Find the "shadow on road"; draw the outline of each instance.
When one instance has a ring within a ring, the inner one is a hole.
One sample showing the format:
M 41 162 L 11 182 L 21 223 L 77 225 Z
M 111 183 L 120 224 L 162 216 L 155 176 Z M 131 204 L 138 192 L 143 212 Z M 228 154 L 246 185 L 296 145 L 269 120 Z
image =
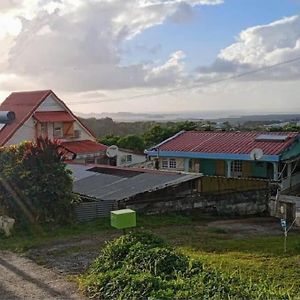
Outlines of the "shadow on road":
M 0 259 L 0 265 L 4 267 L 8 270 L 14 273 L 18 276 L 27 281 L 35 285 L 39 288 L 43 290 L 52 297 L 67 298 L 68 298 L 66 294 L 62 292 L 56 290 L 50 287 L 50 286 L 35 278 L 34 278 L 16 267 L 5 260 L 1 258 Z M 11 293 L 11 299 L 21 299 L 14 295 L 10 292 L 8 292 L 8 297 Z M 7 292 L 4 288 L 0 284 L 0 293 L 2 289 L 3 288 L 4 289 L 4 293 Z M 0 298 L 3 300 L 1 292 L 0 294 Z

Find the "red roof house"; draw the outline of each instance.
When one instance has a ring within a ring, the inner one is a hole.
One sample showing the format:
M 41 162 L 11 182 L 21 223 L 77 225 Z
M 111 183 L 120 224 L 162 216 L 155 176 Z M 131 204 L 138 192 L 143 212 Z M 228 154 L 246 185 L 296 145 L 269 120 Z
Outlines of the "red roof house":
M 0 105 L 0 146 L 6 146 L 20 143 L 25 140 L 34 140 L 40 136 L 49 137 L 47 138 L 59 140 L 65 148 L 78 155 L 83 163 L 88 157 L 88 162 L 96 162 L 99 158 L 103 163 L 102 159 L 105 155 L 106 146 L 101 144 L 97 143 L 94 135 L 72 112 L 61 99 L 58 98 L 52 90 L 43 90 L 41 91 L 15 92 L 10 94 Z
M 300 158 L 300 145 L 298 132 L 237 132 L 187 131 L 182 131 L 147 151 L 147 156 L 158 159 L 160 168 L 169 169 L 191 172 L 200 172 L 206 175 L 216 175 L 232 177 L 252 177 L 273 179 L 277 180 L 280 176 L 291 175 L 298 170 L 296 163 Z

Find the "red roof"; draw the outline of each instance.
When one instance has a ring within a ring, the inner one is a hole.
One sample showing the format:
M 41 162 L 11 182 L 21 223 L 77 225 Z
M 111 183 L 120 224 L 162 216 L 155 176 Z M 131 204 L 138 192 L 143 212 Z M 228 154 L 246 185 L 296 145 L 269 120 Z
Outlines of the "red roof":
M 14 111 L 16 118 L 11 124 L 7 124 L 0 132 L 0 146 L 3 146 L 12 136 L 16 132 L 19 127 L 21 127 L 32 114 L 37 107 L 51 94 L 51 90 L 43 90 L 45 91 L 23 92 L 19 92 L 11 93 L 4 101 L 0 106 L 0 111 Z
M 249 154 L 254 148 L 258 148 L 262 149 L 265 155 L 278 155 L 286 148 L 293 143 L 298 135 L 298 133 L 294 132 L 224 132 L 189 131 L 180 133 L 160 144 L 156 147 L 161 151 L 195 152 L 206 153 L 220 153 L 243 154 Z M 256 139 L 260 134 L 274 135 L 278 136 L 279 135 L 287 136 L 287 139 L 283 141 L 257 141 Z
M 47 97 L 51 94 L 53 94 L 57 100 L 64 107 L 66 111 L 72 118 L 80 123 L 92 137 L 95 137 L 93 133 L 75 116 L 65 104 L 65 103 L 56 96 L 53 91 L 49 90 L 42 90 L 40 91 L 16 92 L 10 94 L 4 101 L 0 106 L 0 111 L 12 111 L 15 113 L 16 119 L 11 123 L 4 126 L 0 131 L 0 146 L 4 146 L 7 142 L 24 123 L 32 116 L 35 111 Z
M 70 151 L 78 154 L 91 153 L 99 152 L 104 151 L 107 149 L 107 146 L 90 140 L 85 140 L 81 141 L 63 142 L 60 144 Z
M 75 121 L 75 119 L 72 115 L 65 111 L 53 111 L 49 112 L 35 112 L 34 114 L 34 118 L 40 122 L 70 122 Z

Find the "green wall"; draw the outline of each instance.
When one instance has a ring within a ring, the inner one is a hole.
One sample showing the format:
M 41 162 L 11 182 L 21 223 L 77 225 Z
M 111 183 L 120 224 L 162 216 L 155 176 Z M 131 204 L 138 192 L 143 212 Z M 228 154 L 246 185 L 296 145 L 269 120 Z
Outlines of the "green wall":
M 205 159 L 201 159 L 200 162 L 200 172 L 204 174 L 205 175 L 215 175 L 216 173 L 216 161 L 214 160 Z
M 291 148 L 284 152 L 282 156 L 281 160 L 284 160 L 292 158 L 300 155 L 300 142 L 297 142 L 291 146 Z
M 257 177 L 266 178 L 267 176 L 267 164 L 265 162 L 261 162 L 255 163 L 257 162 L 252 162 L 251 168 L 251 172 L 253 177 Z

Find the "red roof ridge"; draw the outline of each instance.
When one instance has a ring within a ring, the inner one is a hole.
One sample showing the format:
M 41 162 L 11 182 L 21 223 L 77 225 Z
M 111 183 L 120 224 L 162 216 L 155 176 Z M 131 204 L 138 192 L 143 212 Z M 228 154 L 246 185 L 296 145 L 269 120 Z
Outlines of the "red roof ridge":
M 17 91 L 11 92 L 10 96 L 12 94 L 20 94 L 31 93 L 29 94 L 36 93 L 40 93 L 44 92 L 46 93 L 53 92 L 53 91 L 49 89 L 44 89 L 46 90 L 41 90 L 25 91 Z
M 48 90 L 23 91 L 17 92 L 12 92 L 0 105 L 0 109 L 13 111 L 16 113 L 16 117 L 15 121 L 10 124 L 6 125 L 0 132 L 0 146 L 3 146 L 15 133 L 33 114 L 36 110 L 41 104 L 49 95 L 53 95 L 55 98 L 74 119 L 88 132 L 93 139 L 97 139 L 96 138 L 93 132 L 83 124 L 80 120 L 67 106 L 52 90 L 48 89 Z M 22 105 L 23 106 L 19 105 L 20 101 L 19 97 L 23 95 L 26 96 L 26 99 Z M 24 109 L 24 105 L 28 107 L 28 111 L 26 111 L 19 108 L 23 107 Z M 35 97 L 31 99 L 30 95 L 34 95 Z M 16 106 L 20 110 L 16 112 Z
M 28 111 L 28 113 L 21 117 L 21 120 L 17 123 L 13 123 L 9 125 L 10 127 L 4 126 L 9 129 L 6 136 L 5 135 L 2 141 L 0 140 L 0 146 L 3 146 L 13 135 L 30 117 L 39 105 L 52 93 L 54 93 L 50 90 L 42 90 L 38 91 L 34 91 L 16 92 L 12 92 L 0 105 L 0 109 L 1 111 L 1 107 L 7 105 L 6 101 L 7 102 L 9 102 L 9 98 L 12 97 L 17 94 L 22 94 L 26 93 L 27 94 L 38 93 L 42 93 L 41 98 L 36 101 L 33 105 L 29 105 L 33 107 Z M 5 132 L 5 128 L 3 128 L 3 130 L 0 134 L 0 138 L 1 138 L 1 133 Z

